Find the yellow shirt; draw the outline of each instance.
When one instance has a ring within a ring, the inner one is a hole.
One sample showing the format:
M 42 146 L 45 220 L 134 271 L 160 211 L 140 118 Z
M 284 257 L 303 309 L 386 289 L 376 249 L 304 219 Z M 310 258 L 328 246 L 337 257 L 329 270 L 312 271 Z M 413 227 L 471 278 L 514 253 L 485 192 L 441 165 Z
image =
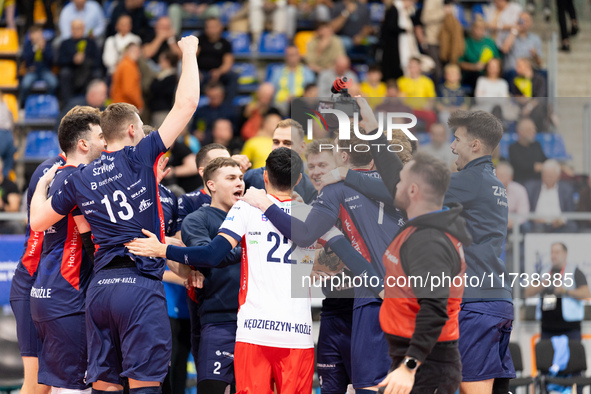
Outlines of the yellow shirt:
M 254 136 L 246 141 L 243 147 L 241 154 L 247 156 L 252 164 L 252 169 L 253 169 L 265 166 L 267 157 L 271 153 L 272 149 L 272 138 L 268 137 Z
M 373 108 L 382 102 L 386 96 L 387 92 L 387 87 L 385 83 L 381 82 L 375 87 L 373 87 L 367 82 L 362 82 L 360 85 L 360 89 L 361 95 L 367 98 L 372 98 L 375 100 L 368 100 L 369 105 Z
M 399 91 L 406 97 L 412 99 L 405 100 L 405 104 L 414 109 L 422 109 L 426 105 L 428 101 L 426 98 L 436 97 L 435 89 L 433 81 L 429 78 L 425 76 L 421 76 L 417 79 L 414 79 L 404 76 L 397 80 Z

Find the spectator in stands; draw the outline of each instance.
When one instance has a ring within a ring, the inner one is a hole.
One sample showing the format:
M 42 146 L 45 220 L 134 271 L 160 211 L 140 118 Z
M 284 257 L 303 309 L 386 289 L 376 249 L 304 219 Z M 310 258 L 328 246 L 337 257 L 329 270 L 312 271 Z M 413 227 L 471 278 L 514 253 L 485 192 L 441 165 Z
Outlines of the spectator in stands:
M 182 54 L 178 46 L 175 31 L 172 25 L 171 19 L 167 16 L 163 16 L 158 19 L 155 25 L 154 32 L 155 30 L 155 38 L 150 42 L 143 42 L 142 51 L 144 58 L 153 60 L 154 64 L 159 64 L 160 55 L 168 50 L 173 53 L 179 58 Z
M 62 109 L 56 121 L 54 129 L 57 131 L 62 118 L 73 108 L 76 106 L 88 106 L 97 108 L 102 112 L 106 107 L 106 103 L 108 96 L 108 88 L 106 83 L 100 79 L 95 79 L 90 82 L 87 87 L 85 96 L 78 96 L 71 99 Z
M 19 10 L 19 14 L 24 15 L 25 21 L 24 31 L 27 31 L 35 24 L 34 11 L 35 0 L 18 0 L 17 5 Z M 52 10 L 52 5 L 54 4 L 54 0 L 43 0 L 42 2 L 44 9 L 47 18 L 43 26 L 44 28 L 54 30 L 54 20 Z
M 258 44 L 266 25 L 269 26 L 274 33 L 287 33 L 287 0 L 249 0 L 248 4 L 249 18 L 249 23 L 250 31 L 252 35 L 254 43 Z
M 170 149 L 169 162 L 168 164 L 171 170 L 164 179 L 163 184 L 168 185 L 176 184 L 186 192 L 195 190 L 202 185 L 201 177 L 199 175 L 196 160 L 196 155 L 186 143 L 187 139 L 186 136 L 181 135 L 175 142 Z M 198 145 L 197 150 L 201 147 Z
M 246 156 L 252 164 L 251 170 L 253 169 L 265 166 L 266 159 L 271 152 L 273 144 L 272 137 L 277 124 L 282 120 L 280 115 L 272 113 L 268 113 L 264 118 L 262 126 L 256 135 L 245 142 L 241 154 Z
M 576 209 L 574 201 L 574 189 L 567 183 L 560 180 L 562 170 L 560 165 L 556 160 L 550 159 L 543 162 L 541 173 L 541 180 L 531 180 L 525 184 L 529 198 L 531 211 L 537 214 L 553 217 L 550 219 L 536 219 L 532 221 L 532 232 L 556 232 L 567 233 L 576 232 L 577 226 L 575 222 L 561 217 L 561 213 L 566 212 L 574 212 Z
M 368 70 L 365 81 L 360 84 L 361 95 L 368 98 L 380 98 L 380 100 L 369 100 L 368 102 L 373 108 L 377 104 L 382 101 L 381 99 L 385 97 L 387 93 L 387 86 L 382 80 L 383 75 L 382 74 L 381 67 L 376 65 L 371 65 Z
M 124 52 L 123 57 L 117 66 L 112 76 L 111 93 L 111 98 L 113 103 L 128 103 L 136 106 L 141 111 L 145 105 L 142 97 L 141 78 L 139 68 L 137 63 L 141 55 L 141 50 L 139 44 L 131 43 L 126 48 Z
M 509 214 L 516 213 L 514 214 L 527 215 L 530 211 L 529 198 L 526 190 L 524 186 L 518 183 L 513 180 L 514 174 L 513 168 L 507 161 L 501 161 L 496 167 L 496 173 L 497 177 L 503 184 L 507 192 L 507 199 L 509 207 Z M 514 225 L 513 218 L 509 215 L 508 226 L 508 230 L 512 230 Z M 520 226 L 528 221 L 525 219 L 520 219 L 516 224 Z M 522 233 L 528 229 L 521 229 Z
M 435 67 L 433 77 L 437 83 L 442 79 L 442 65 L 440 59 L 440 44 L 439 42 L 443 21 L 446 15 L 446 8 L 444 0 L 424 0 L 420 15 L 420 20 L 423 32 L 423 37 L 420 43 L 425 53 L 431 57 L 435 62 Z
M 221 144 L 227 148 L 231 155 L 241 154 L 240 153 L 242 149 L 243 141 L 238 137 L 234 136 L 233 126 L 231 121 L 227 119 L 217 119 L 214 124 L 212 134 L 213 143 Z
M 225 93 L 224 86 L 219 83 L 209 83 L 205 88 L 205 93 L 209 101 L 207 105 L 199 106 L 195 113 L 191 123 L 194 136 L 200 141 L 201 145 L 206 145 L 212 141 L 212 129 L 213 125 L 217 119 L 222 118 L 231 120 L 235 128 L 236 122 L 236 111 L 232 104 L 225 100 Z
M 487 63 L 485 69 L 485 75 L 478 77 L 474 96 L 477 98 L 505 98 L 509 97 L 509 86 L 506 80 L 501 78 L 501 63 L 499 59 L 494 58 Z M 491 100 L 476 100 L 478 104 L 483 104 L 489 102 Z M 489 111 L 493 108 L 491 107 Z
M 543 165 L 547 159 L 539 142 L 536 141 L 537 130 L 534 122 L 528 118 L 524 118 L 519 121 L 516 128 L 518 136 L 518 140 L 509 147 L 509 160 L 515 171 L 514 177 L 516 182 L 523 184 L 531 180 L 539 180 Z
M 489 31 L 491 35 L 495 40 L 497 47 L 501 48 L 511 30 L 517 27 L 517 23 L 522 10 L 521 6 L 517 3 L 509 0 L 493 0 L 492 4 L 485 8 L 484 17 Z
M 334 32 L 339 35 L 348 54 L 359 52 L 365 54 L 368 52 L 362 48 L 368 45 L 374 30 L 371 23 L 369 8 L 366 0 L 345 0 L 335 3 L 331 10 L 331 16 L 332 18 L 331 25 Z
M 358 83 L 356 74 L 350 69 L 351 64 L 349 58 L 345 55 L 340 55 L 334 62 L 332 68 L 320 72 L 317 83 L 318 87 L 318 95 L 322 98 L 330 97 L 332 95 L 331 88 L 336 78 L 345 77 L 353 84 Z
M 22 59 L 25 65 L 26 73 L 23 77 L 20 83 L 20 94 L 21 106 L 23 106 L 28 96 L 32 86 L 37 81 L 44 81 L 47 86 L 48 94 L 55 94 L 58 83 L 57 77 L 51 71 L 54 62 L 54 58 L 52 46 L 47 42 L 43 36 L 43 30 L 41 26 L 35 25 L 29 29 L 29 40 L 26 39 L 22 54 Z
M 407 75 L 400 77 L 397 81 L 399 90 L 402 95 L 406 97 L 405 103 L 415 110 L 431 110 L 434 101 L 428 99 L 436 97 L 434 82 L 428 77 L 422 74 L 420 59 L 418 58 L 411 58 L 408 65 L 407 71 Z
M 106 22 L 104 16 L 104 12 L 100 4 L 94 0 L 73 0 L 64 6 L 59 17 L 59 23 L 60 35 L 63 40 L 69 39 L 72 35 L 71 27 L 74 20 L 82 20 L 85 28 L 83 36 L 91 38 L 99 39 L 104 35 L 106 27 Z
M 182 26 L 182 20 L 196 17 L 201 19 L 218 18 L 220 17 L 220 10 L 215 0 L 201 0 L 197 1 L 191 0 L 176 0 L 169 2 L 171 3 L 168 8 L 168 13 L 171 19 L 171 22 L 176 35 L 178 36 L 181 34 Z
M 308 42 L 306 56 L 306 62 L 309 68 L 316 73 L 320 73 L 333 67 L 337 59 L 345 55 L 345 49 L 339 37 L 334 34 L 334 31 L 330 24 L 326 22 L 320 22 L 317 27 L 315 36 Z
M 5 102 L 3 93 L 0 90 L 0 159 L 4 164 L 2 171 L 4 176 L 7 177 L 14 164 L 14 155 L 16 152 L 16 148 L 14 144 L 13 131 L 14 122 L 12 113 Z
M 465 50 L 463 55 L 459 60 L 461 69 L 463 70 L 463 83 L 472 87 L 474 87 L 477 79 L 482 73 L 489 61 L 494 58 L 500 59 L 500 54 L 495 43 L 491 37 L 486 35 L 486 25 L 483 19 L 477 15 L 471 29 L 470 33 L 465 42 Z
M 175 93 L 175 89 L 177 85 L 177 68 L 179 59 L 177 55 L 170 51 L 165 51 L 159 55 L 159 65 L 160 71 L 157 76 L 152 82 L 149 89 L 150 97 L 148 104 L 152 118 L 152 124 L 156 129 L 160 127 L 166 116 L 172 108 L 174 101 Z
M 21 195 L 18 188 L 16 184 L 9 179 L 8 177 L 4 176 L 4 165 L 1 159 L 0 162 L 0 212 L 18 212 L 20 208 L 21 200 Z
M 413 111 L 410 107 L 403 103 L 399 93 L 398 86 L 396 80 L 388 80 L 386 84 L 387 86 L 386 97 L 384 101 L 375 108 L 376 113 L 401 112 L 405 112 L 409 113 Z
M 557 18 L 559 23 L 562 43 L 561 50 L 568 52 L 570 51 L 570 44 L 569 37 L 577 35 L 579 30 L 578 25 L 576 11 L 573 0 L 557 0 Z M 570 33 L 567 28 L 566 15 L 568 13 L 571 23 L 571 28 Z
M 532 25 L 531 16 L 526 12 L 522 12 L 517 23 L 517 27 L 510 30 L 510 33 L 500 48 L 504 55 L 504 68 L 505 72 L 515 71 L 516 67 L 517 59 L 522 58 L 530 58 L 537 68 L 542 67 L 542 61 L 541 57 L 542 51 L 542 45 L 540 37 L 536 34 L 529 31 Z
M 154 35 L 154 31 L 145 12 L 144 7 L 145 0 L 125 0 L 121 1 L 118 1 L 111 15 L 110 22 L 107 28 L 107 36 L 111 36 L 116 34 L 115 25 L 121 15 L 129 15 L 132 20 L 132 33 L 133 33 L 141 38 L 142 42 L 152 42 Z
M 287 10 L 287 16 L 286 23 L 287 21 L 286 33 L 289 39 L 290 38 L 294 37 L 297 30 L 297 24 L 298 20 L 303 20 L 311 22 L 330 21 L 330 6 L 332 6 L 332 0 L 322 0 L 318 1 L 314 0 L 299 0 L 297 1 L 288 1 Z
M 436 106 L 439 113 L 439 118 L 442 123 L 446 125 L 450 114 L 459 109 L 467 109 L 467 105 L 465 99 L 468 95 L 468 89 L 461 85 L 461 71 L 458 65 L 454 64 L 446 64 L 444 71 L 445 79 L 444 83 L 439 85 L 438 90 L 438 95 L 440 98 L 437 102 Z
M 84 22 L 78 19 L 71 22 L 71 37 L 61 42 L 58 54 L 58 64 L 60 67 L 59 77 L 60 87 L 60 97 L 63 103 L 66 103 L 75 95 L 83 94 L 91 80 L 101 78 L 102 76 L 102 66 L 100 52 L 95 40 L 89 37 L 85 38 L 84 34 L 85 30 Z
M 429 132 L 431 139 L 430 143 L 420 146 L 419 150 L 430 154 L 436 157 L 445 163 L 447 163 L 451 169 L 455 171 L 456 167 L 455 162 L 457 160 L 457 156 L 453 154 L 450 148 L 450 136 L 445 125 L 441 123 L 433 123 L 430 128 Z
M 585 274 L 579 269 L 576 263 L 568 262 L 568 250 L 566 244 L 559 242 L 554 242 L 551 246 L 551 267 L 540 267 L 539 275 L 549 273 L 552 279 L 559 275 L 563 280 L 554 282 L 550 281 L 550 286 L 547 286 L 548 282 L 538 281 L 536 286 L 532 283 L 525 291 L 525 298 L 541 295 L 536 312 L 536 317 L 541 320 L 541 339 L 550 339 L 556 336 L 566 335 L 572 341 L 582 341 L 581 322 L 584 317 L 584 306 L 583 301 L 591 297 Z M 554 286 L 560 282 L 563 286 Z M 566 278 L 573 279 L 567 282 Z
M 383 55 L 381 64 L 382 68 L 383 79 L 387 81 L 391 79 L 397 79 L 403 75 L 402 66 L 400 58 L 400 36 L 403 34 L 408 34 L 408 32 L 399 26 L 399 15 L 398 8 L 390 1 L 386 6 L 385 14 L 380 29 L 380 43 Z
M 223 25 L 219 19 L 211 18 L 205 21 L 205 32 L 199 38 L 199 46 L 198 57 L 199 69 L 202 77 L 201 82 L 202 86 L 210 82 L 223 84 L 225 91 L 225 99 L 230 103 L 237 93 L 238 76 L 232 70 L 234 63 L 234 57 L 232 53 L 232 46 L 230 42 L 222 37 Z
M 280 114 L 280 110 L 273 105 L 273 99 L 275 92 L 274 84 L 268 83 L 260 84 L 252 101 L 244 107 L 241 113 L 241 123 L 240 135 L 245 141 L 253 137 L 258 133 L 262 126 L 264 117 L 270 113 Z
M 516 62 L 516 70 L 517 76 L 510 82 L 510 91 L 513 96 L 522 97 L 547 97 L 547 88 L 546 79 L 540 74 L 534 71 L 531 62 L 528 58 L 519 58 Z
M 304 87 L 315 80 L 315 75 L 310 69 L 301 62 L 301 57 L 297 46 L 288 46 L 285 51 L 285 63 L 283 66 L 274 68 L 269 81 L 273 84 L 275 90 L 274 105 L 281 110 L 285 116 L 289 111 L 289 107 L 292 98 L 302 97 L 304 91 Z
M 115 26 L 116 34 L 107 38 L 105 42 L 102 59 L 103 63 L 107 70 L 108 75 L 112 75 L 118 63 L 121 59 L 124 51 L 127 46 L 132 43 L 139 45 L 142 43 L 141 38 L 131 32 L 132 28 L 132 20 L 130 16 L 126 14 L 122 14 L 118 19 Z

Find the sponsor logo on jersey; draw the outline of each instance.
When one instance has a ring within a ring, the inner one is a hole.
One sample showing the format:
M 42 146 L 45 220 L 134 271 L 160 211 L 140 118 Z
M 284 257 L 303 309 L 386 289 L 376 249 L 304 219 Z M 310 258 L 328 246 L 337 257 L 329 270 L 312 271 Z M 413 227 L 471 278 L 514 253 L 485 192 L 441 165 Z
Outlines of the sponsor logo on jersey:
M 395 264 L 398 264 L 398 260 L 396 256 L 392 254 L 389 250 L 386 250 L 385 255 L 388 260 Z
M 147 189 L 144 185 L 141 189 L 136 192 L 132 194 L 131 193 L 131 198 L 134 199 L 135 199 L 144 194 L 147 190 Z M 162 201 L 162 198 L 161 199 Z
M 261 218 L 263 222 L 267 222 L 268 220 L 268 219 L 263 213 Z
M 149 207 L 153 205 L 150 198 L 146 200 L 141 200 L 139 207 L 138 206 L 139 212 L 142 212 L 149 208 Z
M 118 173 L 118 174 L 108 178 L 104 180 L 97 183 L 98 182 L 92 182 L 90 183 L 91 187 L 92 190 L 96 190 L 96 189 L 119 179 L 122 177 L 122 173 Z
M 55 234 L 56 232 L 56 230 L 54 226 L 51 226 L 45 230 L 45 233 L 48 234 Z
M 86 215 L 88 215 L 96 212 L 96 210 L 85 210 L 84 213 Z
M 42 299 L 46 299 L 51 298 L 51 293 L 52 289 L 50 288 L 44 289 L 43 287 L 39 288 L 31 287 L 30 297 Z
M 225 221 L 232 221 L 234 220 L 234 216 L 227 216 L 225 219 Z
M 98 176 L 111 171 L 115 168 L 115 163 L 106 164 L 106 163 L 94 168 L 93 169 L 93 176 Z
M 82 207 L 85 207 L 96 203 L 95 202 L 94 200 L 89 200 L 91 201 L 87 201 L 81 204 Z
M 344 201 L 347 202 L 351 202 L 351 201 L 359 199 L 361 197 L 358 195 L 356 195 L 345 199 Z
M 401 227 L 405 226 L 405 222 L 403 218 L 399 218 L 398 222 L 398 226 Z
M 131 185 L 132 186 L 127 187 L 127 190 L 129 190 L 140 184 L 142 181 L 141 179 L 139 180 Z
M 250 232 L 249 230 L 248 235 L 256 236 L 260 236 L 261 234 L 261 232 Z
M 249 244 L 251 245 L 258 244 L 258 241 L 253 240 L 249 240 Z

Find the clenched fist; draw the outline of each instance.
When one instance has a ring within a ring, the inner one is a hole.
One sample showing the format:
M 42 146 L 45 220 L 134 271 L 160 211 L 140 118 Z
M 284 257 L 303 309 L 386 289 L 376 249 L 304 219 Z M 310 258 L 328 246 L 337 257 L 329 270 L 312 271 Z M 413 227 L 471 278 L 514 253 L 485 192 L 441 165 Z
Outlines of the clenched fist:
M 192 35 L 184 37 L 182 39 L 178 41 L 178 45 L 181 50 L 184 54 L 196 54 L 198 49 L 199 39 L 196 37 Z

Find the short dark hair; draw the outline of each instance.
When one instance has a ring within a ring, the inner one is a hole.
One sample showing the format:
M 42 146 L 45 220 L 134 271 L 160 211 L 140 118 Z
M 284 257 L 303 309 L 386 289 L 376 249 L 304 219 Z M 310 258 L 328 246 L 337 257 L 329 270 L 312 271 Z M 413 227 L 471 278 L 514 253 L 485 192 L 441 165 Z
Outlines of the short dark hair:
M 296 184 L 302 171 L 303 162 L 298 153 L 288 148 L 281 147 L 274 150 L 270 153 L 266 160 L 266 170 L 268 177 L 269 183 L 280 191 L 286 191 L 292 189 Z
M 442 204 L 444 199 L 445 194 L 449 186 L 451 176 L 449 168 L 444 162 L 429 154 L 420 152 L 413 156 L 410 171 L 413 175 L 413 178 L 418 177 L 426 183 L 431 190 L 431 201 L 438 204 Z
M 100 125 L 100 117 L 95 113 L 88 112 L 84 113 L 78 113 L 66 116 L 62 120 L 58 129 L 58 138 L 60 147 L 65 154 L 67 155 L 71 153 L 75 150 L 79 140 L 82 139 L 87 138 L 88 134 L 91 130 L 91 125 Z
M 139 116 L 139 111 L 135 106 L 127 103 L 115 103 L 110 105 L 100 114 L 100 123 L 105 139 L 107 143 L 121 138 L 123 137 L 130 124 L 136 124 Z
M 207 186 L 207 182 L 212 179 L 216 171 L 221 168 L 226 167 L 240 167 L 240 165 L 234 160 L 230 158 L 226 157 L 219 157 L 207 163 L 209 164 L 204 168 L 203 179 L 204 186 L 209 190 Z
M 550 246 L 559 245 L 562 247 L 562 248 L 564 252 L 567 252 L 568 250 L 567 246 L 564 243 L 560 242 L 555 242 Z
M 367 145 L 366 142 L 358 137 L 354 130 L 353 122 L 351 122 L 351 134 L 350 139 L 345 140 L 341 139 L 338 139 L 337 144 L 339 149 L 336 151 L 346 151 L 349 155 L 351 164 L 356 167 L 365 166 L 369 164 L 372 159 L 372 155 L 370 150 L 356 151 L 354 146 L 361 145 Z M 359 126 L 359 132 L 365 135 L 365 131 Z
M 179 56 L 170 50 L 166 50 L 160 54 L 160 56 L 165 58 L 168 63 L 173 67 L 177 67 L 179 60 Z
M 201 147 L 201 148 L 196 155 L 196 162 L 197 168 L 201 167 L 204 162 L 206 158 L 208 153 L 213 150 L 219 149 L 228 151 L 227 147 L 221 144 L 217 143 L 212 143 Z
M 467 133 L 474 138 L 482 142 L 491 153 L 498 145 L 503 135 L 503 126 L 499 119 L 490 113 L 483 111 L 474 111 L 458 110 L 452 113 L 448 121 L 448 126 L 454 130 L 460 127 L 466 127 Z

